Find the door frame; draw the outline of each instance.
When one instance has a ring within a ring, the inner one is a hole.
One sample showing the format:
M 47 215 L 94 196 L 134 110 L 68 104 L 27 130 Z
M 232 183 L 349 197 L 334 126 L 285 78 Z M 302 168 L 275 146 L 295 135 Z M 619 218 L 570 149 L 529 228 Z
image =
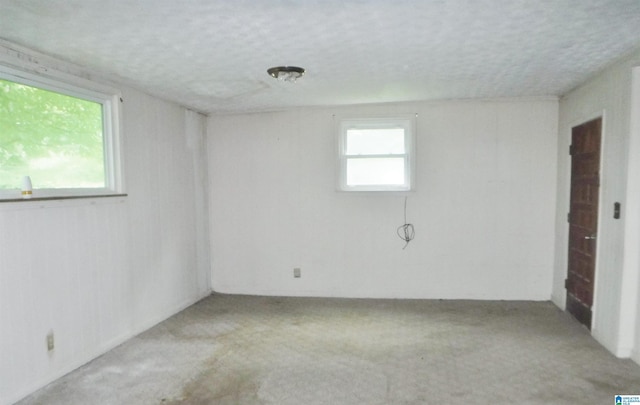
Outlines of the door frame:
M 571 180 L 572 158 L 569 153 L 569 147 L 572 142 L 572 132 L 573 128 L 595 119 L 601 118 L 600 158 L 599 167 L 599 180 L 597 220 L 598 237 L 596 240 L 596 247 L 595 251 L 596 257 L 594 265 L 594 281 L 593 301 L 591 309 L 592 315 L 590 331 L 592 335 L 598 330 L 597 319 L 598 321 L 598 292 L 600 268 L 600 262 L 602 258 L 601 251 L 603 245 L 601 235 L 605 236 L 607 232 L 603 232 L 602 221 L 604 213 L 603 194 L 604 187 L 603 186 L 605 154 L 606 122 L 606 110 L 602 109 L 585 115 L 580 118 L 569 123 L 568 127 L 568 132 L 565 136 L 567 140 L 567 149 L 562 153 L 566 153 L 569 157 L 566 173 L 567 182 L 566 195 L 566 213 L 569 213 L 571 202 Z M 568 275 L 569 235 L 569 224 L 567 220 L 565 227 L 564 244 L 565 268 L 565 279 Z M 563 300 L 564 298 L 564 309 L 566 312 L 567 294 L 567 290 L 564 289 Z
M 637 247 L 640 243 L 640 112 L 640 66 L 634 66 L 632 70 L 632 90 L 631 94 L 627 172 L 626 194 L 622 209 L 622 217 L 624 221 L 624 251 L 621 286 L 621 308 L 618 347 L 618 353 L 624 356 L 628 354 L 636 362 L 640 364 L 640 253 Z M 629 208 L 625 211 L 625 206 Z

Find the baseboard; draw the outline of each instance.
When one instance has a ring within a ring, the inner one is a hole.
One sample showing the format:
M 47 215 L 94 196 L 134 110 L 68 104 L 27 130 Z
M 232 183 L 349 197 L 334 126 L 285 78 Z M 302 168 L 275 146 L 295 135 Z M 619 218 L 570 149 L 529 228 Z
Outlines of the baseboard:
M 237 295 L 260 296 L 289 297 L 312 298 L 335 298 L 358 299 L 389 299 L 394 300 L 398 299 L 417 300 L 461 300 L 484 301 L 519 301 L 542 302 L 547 302 L 551 299 L 548 294 L 544 294 L 525 296 L 500 296 L 480 294 L 472 294 L 461 296 L 445 295 L 423 294 L 407 294 L 400 291 L 389 290 L 384 292 L 362 292 L 356 293 L 344 291 L 334 291 L 314 290 L 298 289 L 294 290 L 288 289 L 252 289 L 248 290 L 234 286 L 216 285 L 211 292 L 215 294 Z
M 619 358 L 631 358 L 634 352 L 635 351 L 631 348 L 627 348 L 623 347 L 624 348 L 619 348 L 615 351 L 614 355 Z
M 173 307 L 168 311 L 168 315 L 163 314 L 144 322 L 138 327 L 134 328 L 131 337 L 136 336 L 140 334 L 169 318 L 191 306 L 203 299 L 211 295 L 212 291 L 209 291 L 199 294 L 194 298 L 186 300 L 179 304 Z
M 551 296 L 551 301 L 559 308 L 564 311 L 566 308 L 566 299 L 565 295 L 560 296 L 553 294 Z

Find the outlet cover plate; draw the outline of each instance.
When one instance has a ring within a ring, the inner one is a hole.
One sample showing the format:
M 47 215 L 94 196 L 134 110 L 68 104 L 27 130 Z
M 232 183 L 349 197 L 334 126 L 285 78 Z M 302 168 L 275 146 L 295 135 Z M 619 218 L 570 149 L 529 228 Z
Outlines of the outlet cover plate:
M 54 335 L 53 332 L 48 333 L 46 338 L 47 344 L 47 350 L 49 351 L 53 351 L 55 347 L 54 339 Z

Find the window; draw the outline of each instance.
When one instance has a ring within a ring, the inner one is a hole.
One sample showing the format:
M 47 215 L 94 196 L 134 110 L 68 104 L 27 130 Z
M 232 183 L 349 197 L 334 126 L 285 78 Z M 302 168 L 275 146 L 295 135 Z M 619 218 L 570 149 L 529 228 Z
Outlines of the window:
M 373 119 L 345 119 L 340 122 L 339 138 L 340 160 L 340 177 L 339 181 L 340 189 L 346 191 L 407 191 L 412 189 L 414 154 L 414 138 L 415 118 L 396 118 L 386 119 L 377 118 Z
M 118 95 L 108 89 L 82 88 L 47 77 L 40 76 L 0 66 L 0 199 L 19 198 L 23 176 L 31 176 L 34 197 L 53 197 L 110 194 L 121 192 L 117 129 Z

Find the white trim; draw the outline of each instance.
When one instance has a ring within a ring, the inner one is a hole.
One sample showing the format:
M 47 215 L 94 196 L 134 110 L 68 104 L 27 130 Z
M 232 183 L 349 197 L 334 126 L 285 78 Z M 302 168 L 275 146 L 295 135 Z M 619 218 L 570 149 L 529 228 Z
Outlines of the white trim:
M 415 180 L 416 119 L 415 115 L 396 115 L 387 117 L 380 116 L 363 118 L 342 118 L 338 120 L 337 131 L 338 174 L 337 187 L 338 191 L 353 192 L 406 192 L 414 190 Z M 404 127 L 404 142 L 405 152 L 401 154 L 369 155 L 346 155 L 347 130 L 355 128 L 362 129 L 395 128 Z M 385 158 L 402 158 L 404 162 L 404 177 L 405 181 L 402 185 L 384 184 L 362 185 L 352 186 L 347 184 L 347 162 L 352 159 L 362 159 Z
M 602 257 L 602 247 L 603 243 L 601 237 L 603 228 L 603 219 L 605 214 L 603 201 L 604 201 L 604 187 L 602 179 L 605 178 L 605 153 L 606 143 L 605 141 L 607 136 L 606 127 L 607 120 L 606 115 L 606 110 L 602 110 L 593 119 L 601 118 L 600 154 L 599 159 L 599 170 L 598 205 L 598 215 L 596 237 L 596 258 L 594 266 L 593 295 L 591 329 L 596 331 L 598 327 L 598 316 L 596 316 L 598 312 L 598 291 L 597 287 L 599 284 L 600 272 Z
M 638 248 L 640 244 L 640 110 L 640 67 L 633 67 L 632 72 L 632 79 L 628 150 L 626 196 L 621 209 L 621 218 L 624 222 L 624 234 L 620 300 L 619 345 L 623 347 L 630 346 L 630 352 L 635 353 L 634 360 L 640 362 L 638 355 L 640 351 L 640 324 L 639 320 L 640 292 L 640 252 Z

